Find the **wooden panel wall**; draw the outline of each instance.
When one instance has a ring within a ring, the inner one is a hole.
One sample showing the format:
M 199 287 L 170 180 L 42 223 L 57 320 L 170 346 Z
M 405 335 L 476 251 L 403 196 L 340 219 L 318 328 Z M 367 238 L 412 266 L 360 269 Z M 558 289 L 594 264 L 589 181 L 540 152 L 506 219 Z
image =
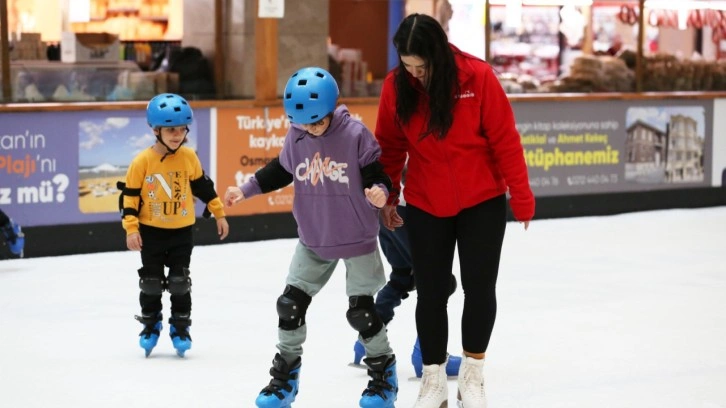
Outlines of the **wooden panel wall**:
M 363 58 L 368 64 L 368 69 L 372 72 L 374 79 L 384 78 L 387 70 L 388 26 L 389 0 L 330 0 L 330 8 L 329 31 L 332 42 L 343 48 L 357 48 L 362 50 Z

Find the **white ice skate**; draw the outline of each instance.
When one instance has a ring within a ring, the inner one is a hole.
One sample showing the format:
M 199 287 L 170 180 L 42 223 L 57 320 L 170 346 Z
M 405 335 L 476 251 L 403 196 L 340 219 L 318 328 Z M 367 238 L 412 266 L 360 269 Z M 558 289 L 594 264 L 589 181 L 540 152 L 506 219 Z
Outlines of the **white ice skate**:
M 447 361 L 440 365 L 424 365 L 420 388 L 417 400 L 413 408 L 443 408 L 448 407 L 448 390 L 446 370 Z
M 484 364 L 484 360 L 464 356 L 459 371 L 458 384 L 457 403 L 459 408 L 487 408 L 487 404 L 484 386 L 483 368 Z

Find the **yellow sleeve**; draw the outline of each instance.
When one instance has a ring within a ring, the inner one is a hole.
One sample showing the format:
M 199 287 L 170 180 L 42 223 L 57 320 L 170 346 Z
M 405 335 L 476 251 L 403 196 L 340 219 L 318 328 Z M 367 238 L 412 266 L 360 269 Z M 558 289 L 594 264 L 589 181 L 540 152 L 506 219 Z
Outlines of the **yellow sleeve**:
M 224 206 L 220 198 L 217 197 L 209 201 L 207 205 L 208 210 L 213 214 L 216 219 L 219 219 L 225 217 Z

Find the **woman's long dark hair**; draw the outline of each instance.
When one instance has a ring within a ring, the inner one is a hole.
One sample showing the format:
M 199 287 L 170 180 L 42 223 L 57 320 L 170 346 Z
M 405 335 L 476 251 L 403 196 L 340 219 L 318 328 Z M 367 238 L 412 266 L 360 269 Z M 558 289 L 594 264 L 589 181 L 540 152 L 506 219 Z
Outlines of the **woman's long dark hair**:
M 415 56 L 425 60 L 428 79 L 428 83 L 425 88 L 428 95 L 429 111 L 428 124 L 426 130 L 422 133 L 421 138 L 433 134 L 438 138 L 444 138 L 453 124 L 453 109 L 456 102 L 455 96 L 460 93 L 457 77 L 457 69 L 453 53 L 450 47 L 446 33 L 435 19 L 429 16 L 421 14 L 411 14 L 404 19 L 399 26 L 393 38 L 393 42 L 399 56 Z M 396 114 L 400 124 L 407 124 L 419 105 L 419 94 L 410 83 L 403 63 L 399 61 L 399 68 L 395 76 L 394 81 L 397 94 Z

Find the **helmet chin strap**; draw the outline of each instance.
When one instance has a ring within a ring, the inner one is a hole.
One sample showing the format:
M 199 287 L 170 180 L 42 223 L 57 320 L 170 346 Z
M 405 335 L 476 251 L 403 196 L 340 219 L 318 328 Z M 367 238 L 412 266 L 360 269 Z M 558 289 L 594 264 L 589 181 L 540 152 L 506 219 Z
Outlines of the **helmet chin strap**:
M 167 156 L 175 154 L 177 150 L 187 142 L 186 136 L 180 145 L 178 149 L 172 149 L 163 141 L 159 129 L 159 133 L 156 136 L 157 141 L 167 149 L 167 151 L 162 157 L 160 161 L 164 162 L 163 161 Z

